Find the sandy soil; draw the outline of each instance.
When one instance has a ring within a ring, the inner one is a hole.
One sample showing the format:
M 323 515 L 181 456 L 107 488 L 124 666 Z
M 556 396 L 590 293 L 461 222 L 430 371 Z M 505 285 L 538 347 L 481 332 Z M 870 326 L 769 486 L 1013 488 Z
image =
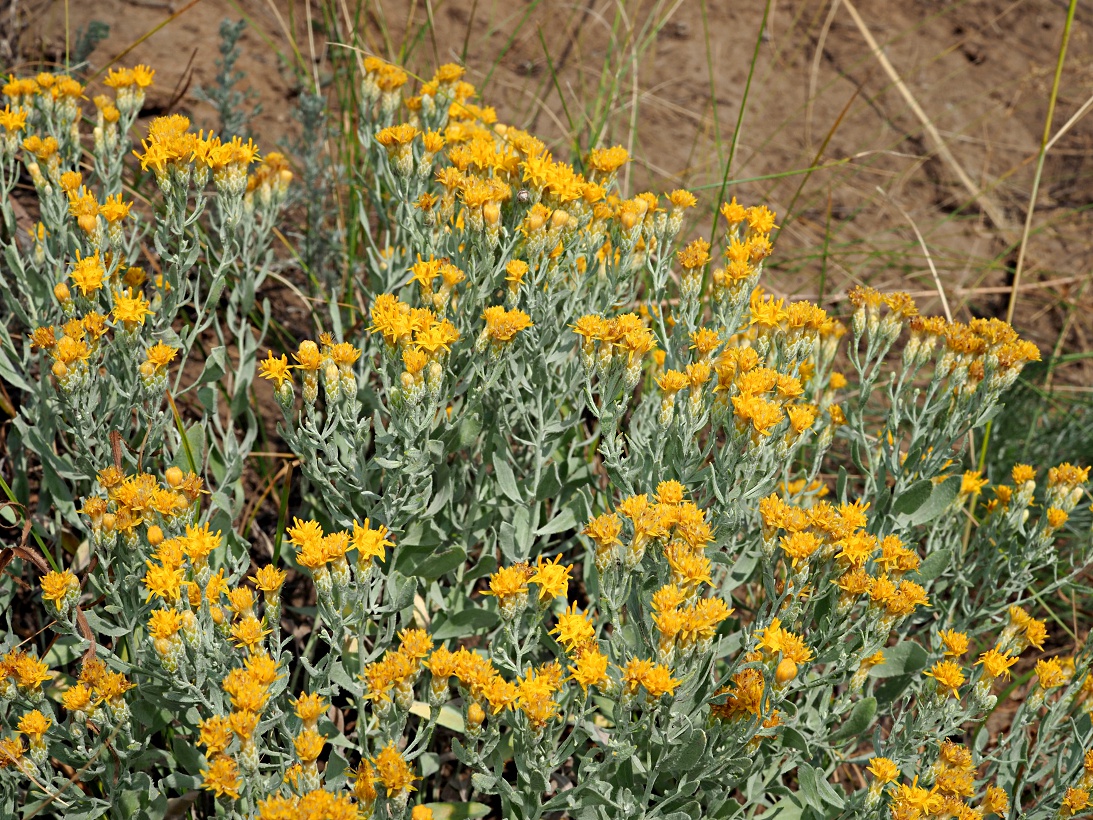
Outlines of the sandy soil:
M 785 212 L 768 287 L 802 296 L 822 295 L 829 308 L 857 281 L 912 290 L 927 310 L 941 311 L 938 289 L 943 289 L 954 316 L 1004 315 L 1029 199 L 1066 9 L 1062 0 L 906 0 L 780 0 L 772 2 L 760 45 L 726 193 Z M 765 3 L 688 0 L 652 2 L 485 0 L 335 0 L 337 20 L 322 19 L 321 0 L 70 0 L 68 28 L 73 33 L 97 19 L 111 24 L 111 35 L 90 55 L 94 69 L 145 61 L 159 72 L 148 112 L 183 111 L 203 125 L 216 125 L 214 112 L 189 92 L 213 81 L 221 20 L 247 18 L 239 67 L 261 110 L 251 129 L 264 146 L 293 133 L 295 96 L 310 83 L 329 83 L 333 51 L 353 46 L 403 63 L 420 75 L 444 61 L 462 61 L 502 120 L 538 130 L 564 154 L 573 121 L 582 142 L 627 143 L 636 159 L 628 184 L 631 191 L 689 186 L 717 197 L 737 124 Z M 1065 347 L 1086 350 L 1093 335 L 1089 206 L 1093 201 L 1093 122 L 1093 116 L 1072 125 L 1050 150 L 1035 210 L 1015 324 L 1048 352 L 1065 329 Z M 1092 11 L 1078 10 L 1054 118 L 1053 134 L 1082 106 L 1093 84 Z M 20 37 L 19 50 L 28 57 L 59 58 L 65 50 L 65 2 L 38 0 Z M 603 111 L 591 108 L 601 83 L 612 89 Z M 1059 371 L 1063 381 L 1082 382 L 1081 370 Z M 693 232 L 709 233 L 705 220 Z

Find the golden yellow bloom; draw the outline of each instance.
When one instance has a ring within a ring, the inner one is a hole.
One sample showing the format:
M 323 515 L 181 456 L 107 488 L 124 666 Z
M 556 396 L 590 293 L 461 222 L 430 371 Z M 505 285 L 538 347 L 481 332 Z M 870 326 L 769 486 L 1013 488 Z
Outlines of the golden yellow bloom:
M 945 657 L 957 658 L 966 653 L 969 645 L 968 636 L 964 633 L 951 630 L 947 630 L 939 633 L 945 648 Z
M 60 572 L 52 571 L 43 576 L 41 583 L 43 600 L 51 602 L 59 610 L 64 599 L 68 595 L 70 590 L 79 591 L 79 583 L 74 574 L 67 569 Z
M 204 720 L 199 724 L 200 732 L 198 742 L 206 748 L 206 756 L 211 759 L 224 752 L 231 743 L 233 738 L 230 724 L 227 718 L 219 715 L 214 715 Z
M 1059 486 L 1070 488 L 1075 487 L 1088 481 L 1090 467 L 1080 468 L 1066 462 L 1056 467 L 1050 468 L 1048 476 L 1048 487 L 1053 488 Z
M 684 209 L 694 207 L 697 203 L 697 198 L 689 191 L 682 189 L 677 189 L 666 195 L 674 208 Z
M 124 292 L 119 290 L 114 292 L 114 304 L 111 314 L 116 323 L 120 322 L 127 331 L 133 331 L 137 325 L 143 325 L 145 317 L 153 313 L 143 295 L 139 292 L 135 297 L 131 288 Z
M 73 283 L 80 291 L 81 295 L 86 296 L 92 295 L 103 287 L 105 272 L 101 264 L 98 250 L 93 255 L 79 258 L 72 271 L 71 276 Z
M 594 640 L 595 636 L 595 629 L 586 613 L 578 613 L 575 602 L 567 610 L 558 616 L 558 623 L 549 633 L 557 636 L 557 640 L 570 652 Z
M 1090 800 L 1090 793 L 1088 789 L 1077 787 L 1069 787 L 1066 792 L 1063 800 L 1060 812 L 1062 817 L 1068 817 L 1073 816 L 1083 811 L 1089 806 Z
M 254 581 L 256 588 L 269 595 L 278 592 L 281 588 L 287 576 L 287 572 L 279 569 L 271 564 L 262 567 L 256 571 L 255 575 L 249 577 Z
M 299 364 L 298 367 L 304 370 L 314 372 L 319 370 L 322 366 L 322 355 L 317 345 L 311 340 L 304 340 L 299 346 L 298 351 L 293 355 Z M 272 350 L 269 355 L 269 359 L 272 359 Z
M 128 216 L 133 203 L 123 203 L 121 199 L 121 194 L 119 193 L 113 196 L 108 196 L 98 211 L 108 223 L 115 223 Z
M 607 674 L 608 664 L 608 658 L 594 644 L 586 643 L 579 646 L 576 653 L 576 661 L 574 665 L 568 667 L 570 678 L 581 686 L 586 693 L 590 686 L 596 686 L 601 687 L 610 681 Z
M 181 613 L 174 609 L 157 609 L 150 612 L 148 625 L 149 633 L 154 640 L 168 640 L 178 633 L 182 626 Z
M 379 779 L 389 796 L 394 796 L 403 791 L 414 791 L 413 781 L 416 779 L 409 765 L 394 746 L 393 742 L 389 742 L 372 761 Z
M 408 123 L 403 123 L 398 125 L 390 126 L 379 131 L 376 135 L 376 141 L 390 152 L 396 150 L 402 146 L 409 145 L 421 131 Z
M 252 616 L 244 619 L 231 627 L 231 634 L 237 646 L 245 647 L 250 651 L 254 651 L 267 635 L 271 634 L 271 630 L 263 628 L 262 622 Z
M 24 129 L 28 112 L 24 109 L 18 108 L 14 111 L 11 110 L 10 105 L 6 105 L 0 113 L 0 124 L 8 135 L 14 134 Z
M 958 664 L 950 660 L 943 660 L 935 663 L 931 670 L 924 673 L 926 676 L 934 678 L 939 692 L 946 693 L 959 699 L 959 687 L 965 682 L 966 678 Z
M 1049 658 L 1051 659 L 1037 661 L 1035 670 L 1040 688 L 1047 689 L 1061 686 L 1067 681 L 1067 677 L 1058 658 Z
M 867 769 L 879 783 L 886 783 L 893 782 L 899 778 L 900 774 L 900 770 L 892 760 L 884 757 L 874 757 L 870 759 L 870 765 Z
M 482 315 L 486 323 L 484 334 L 491 341 L 496 344 L 502 344 L 511 342 L 517 333 L 530 327 L 532 323 L 527 313 L 518 309 L 507 310 L 501 306 L 492 306 L 486 308 Z
M 266 359 L 259 364 L 259 374 L 262 378 L 276 382 L 276 387 L 279 389 L 286 380 L 291 381 L 291 375 L 289 372 L 293 366 L 289 364 L 286 354 L 282 354 L 279 359 L 274 357 L 272 349 L 270 350 Z
M 567 594 L 570 575 L 573 569 L 572 565 L 560 565 L 561 557 L 559 554 L 554 561 L 544 560 L 543 556 L 538 557 L 534 573 L 529 577 L 529 582 L 537 585 L 539 589 L 538 597 L 541 604 L 558 597 Z
M 297 756 L 301 762 L 306 764 L 314 762 L 321 753 L 325 743 L 325 738 L 317 732 L 313 730 L 304 730 L 294 739 L 294 746 Z
M 1029 481 L 1034 481 L 1036 477 L 1036 470 L 1032 466 L 1024 464 L 1017 464 L 1012 469 L 1011 474 L 1014 484 L 1019 485 Z
M 355 521 L 349 548 L 358 550 L 358 561 L 368 561 L 372 558 L 377 558 L 381 561 L 385 561 L 386 547 L 394 547 L 394 542 L 388 539 L 390 534 L 385 526 L 381 524 L 374 530 L 370 524 L 370 520 L 366 518 L 363 526 Z
M 582 533 L 594 541 L 599 549 L 608 549 L 613 546 L 621 543 L 618 537 L 621 532 L 622 524 L 618 516 L 613 513 L 605 513 L 589 521 Z
M 214 756 L 207 769 L 202 771 L 204 781 L 201 788 L 212 792 L 219 797 L 229 797 L 234 800 L 238 800 L 241 783 L 236 762 L 227 756 L 222 754 Z
M 18 731 L 28 736 L 31 746 L 41 745 L 44 736 L 52 723 L 51 719 L 47 717 L 39 710 L 34 710 L 21 716 L 17 724 Z
M 1018 659 L 1017 655 L 1012 656 L 1007 653 L 1001 652 L 996 647 L 989 650 L 981 655 L 978 663 L 984 667 L 984 675 L 988 680 L 992 680 L 1000 676 L 1007 679 L 1010 677 L 1010 668 Z
M 587 160 L 586 167 L 591 171 L 607 174 L 612 174 L 628 161 L 630 153 L 622 146 L 616 146 L 605 149 L 592 149 Z
M 685 248 L 677 252 L 677 259 L 681 267 L 688 271 L 694 270 L 702 267 L 710 261 L 709 251 L 710 245 L 705 239 L 700 238 L 693 241 Z
M 811 556 L 820 546 L 820 541 L 812 532 L 796 532 L 782 538 L 780 542 L 785 556 L 790 559 L 792 567 L 795 571 L 800 563 L 808 560 Z
M 502 569 L 491 575 L 489 585 L 490 589 L 482 594 L 495 596 L 502 605 L 508 601 L 528 592 L 527 582 L 533 572 L 527 564 L 516 564 Z
M 981 807 L 984 814 L 995 814 L 1003 816 L 1009 814 L 1009 802 L 1008 795 L 1003 788 L 996 786 L 988 786 Z

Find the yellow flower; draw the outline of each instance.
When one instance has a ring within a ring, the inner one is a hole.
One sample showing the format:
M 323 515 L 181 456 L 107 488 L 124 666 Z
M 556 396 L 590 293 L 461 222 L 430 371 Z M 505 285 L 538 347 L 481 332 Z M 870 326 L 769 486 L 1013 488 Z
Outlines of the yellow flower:
M 231 628 L 231 634 L 237 646 L 244 647 L 253 652 L 257 646 L 264 640 L 265 636 L 271 634 L 271 630 L 263 628 L 261 621 L 252 616 L 243 619 Z
M 89 235 L 95 231 L 98 224 L 97 219 L 100 209 L 95 197 L 83 186 L 78 196 L 70 196 L 69 213 L 76 218 L 78 226 Z
M 1067 677 L 1058 658 L 1052 658 L 1050 659 L 1037 661 L 1035 670 L 1040 688 L 1047 689 L 1061 686 L 1067 681 Z
M 241 783 L 238 774 L 238 768 L 236 763 L 233 759 L 221 754 L 214 757 L 210 763 L 208 769 L 201 771 L 204 778 L 202 788 L 212 792 L 219 797 L 229 797 L 234 800 L 238 800 Z
M 184 570 L 180 567 L 172 567 L 164 566 L 147 561 L 147 569 L 143 581 L 145 587 L 147 591 L 146 600 L 157 597 L 169 602 L 174 602 L 179 599 L 184 581 Z
M 90 710 L 92 703 L 91 691 L 84 683 L 79 683 L 64 692 L 62 696 L 62 704 L 69 712 L 82 711 L 86 712 Z
M 68 594 L 70 590 L 78 591 L 80 587 L 78 581 L 73 573 L 67 569 L 60 572 L 52 571 L 43 576 L 41 583 L 44 600 L 53 603 L 56 608 L 60 610 L 64 599 Z
M 370 520 L 366 518 L 363 526 L 355 521 L 349 548 L 358 550 L 358 561 L 370 561 L 373 557 L 385 562 L 386 547 L 394 547 L 394 542 L 388 539 L 390 533 L 383 524 L 374 529 L 370 525 Z
M 800 562 L 807 561 L 820 546 L 820 539 L 811 532 L 796 532 L 783 537 L 780 543 L 786 557 L 790 559 L 792 567 L 796 570 Z
M 697 203 L 697 199 L 693 194 L 686 190 L 682 189 L 677 189 L 666 195 L 674 208 L 682 209 L 694 207 Z
M 253 671 L 237 667 L 229 672 L 222 682 L 222 688 L 230 695 L 233 708 L 239 711 L 260 712 L 265 708 L 269 697 L 268 687 L 258 677 Z
M 323 715 L 327 713 L 328 705 L 318 693 L 302 694 L 294 702 L 294 710 L 296 715 L 306 724 L 313 724 Z
M 573 569 L 572 565 L 560 565 L 562 556 L 558 555 L 553 562 L 544 559 L 542 555 L 538 557 L 535 571 L 528 580 L 539 587 L 539 604 L 544 604 L 550 600 L 567 594 L 570 575 Z
M 630 153 L 622 146 L 615 146 L 610 148 L 602 149 L 596 148 L 591 151 L 587 160 L 586 166 L 590 172 L 599 172 L 606 175 L 613 173 L 628 161 Z
M 409 144 L 421 132 L 411 124 L 405 123 L 384 128 L 376 134 L 376 141 L 390 152 L 394 151 Z
M 111 315 L 116 323 L 120 322 L 127 331 L 133 331 L 137 325 L 143 325 L 145 317 L 153 313 L 143 295 L 139 293 L 134 297 L 133 289 L 129 288 L 124 292 L 120 290 L 114 292 L 115 300 Z
M 317 732 L 313 730 L 304 730 L 294 739 L 294 746 L 297 755 L 301 762 L 306 764 L 314 762 L 321 753 L 325 743 L 325 738 Z
M 527 313 L 519 309 L 507 310 L 502 306 L 492 306 L 486 308 L 482 315 L 486 323 L 484 334 L 486 338 L 496 344 L 504 344 L 512 341 L 518 332 L 526 329 L 532 325 L 530 318 Z
M 677 259 L 682 268 L 688 271 L 694 270 L 702 267 L 711 260 L 708 252 L 710 247 L 709 243 L 704 239 L 700 238 L 691 242 L 688 246 L 677 253 Z
M 777 327 L 781 322 L 787 318 L 787 314 L 784 308 L 784 299 L 775 300 L 773 296 L 764 297 L 763 293 L 761 288 L 756 288 L 752 295 L 750 307 L 751 317 L 750 325 L 758 325 L 760 329 L 772 329 Z
M 875 757 L 870 759 L 870 765 L 867 769 L 879 783 L 885 783 L 893 782 L 898 779 L 900 773 L 899 769 L 893 761 L 884 757 Z
M 80 291 L 83 296 L 92 295 L 103 287 L 105 272 L 100 261 L 99 254 L 97 250 L 93 255 L 79 258 L 71 274 L 72 282 Z
M 211 759 L 225 751 L 232 741 L 233 736 L 229 722 L 224 716 L 215 715 L 203 720 L 199 725 L 200 731 L 198 743 L 206 747 L 206 756 Z
M 0 124 L 9 135 L 13 134 L 24 129 L 28 111 L 19 107 L 13 112 L 8 104 L 0 113 Z
M 1009 814 L 1009 802 L 1008 795 L 1003 788 L 996 786 L 988 786 L 981 807 L 984 814 L 995 814 L 1003 816 Z
M 959 688 L 966 680 L 964 675 L 958 664 L 950 660 L 943 660 L 936 663 L 925 675 L 935 679 L 939 692 L 948 694 L 959 699 Z
M 960 657 L 966 653 L 969 645 L 968 636 L 964 633 L 952 630 L 940 631 L 940 636 L 945 647 L 945 657 L 956 658 Z
M 610 681 L 607 674 L 608 664 L 608 658 L 594 644 L 586 643 L 578 647 L 575 665 L 568 667 L 571 679 L 579 684 L 585 692 L 592 686 L 601 687 Z
M 528 591 L 527 583 L 532 571 L 527 564 L 522 563 L 503 568 L 491 575 L 489 585 L 490 589 L 482 594 L 496 596 L 499 604 L 503 605 L 507 602 L 527 593 Z
M 595 640 L 595 628 L 585 613 L 579 613 L 574 602 L 568 610 L 559 615 L 557 624 L 549 633 L 557 636 L 557 640 L 570 652 Z
M 169 639 L 178 633 L 182 626 L 181 613 L 174 609 L 157 609 L 150 612 L 148 627 L 150 635 L 157 640 Z
M 282 354 L 279 359 L 274 357 L 272 349 L 268 353 L 267 359 L 259 364 L 259 374 L 262 378 L 276 382 L 276 387 L 280 388 L 286 380 L 291 381 L 291 375 L 289 372 L 293 366 L 289 364 L 286 354 Z
M 600 515 L 588 522 L 582 533 L 594 541 L 599 549 L 608 549 L 613 546 L 620 543 L 618 536 L 621 532 L 622 525 L 618 516 L 613 513 Z
M 1001 652 L 995 647 L 982 654 L 978 663 L 984 667 L 984 675 L 989 681 L 1000 676 L 1007 679 L 1010 677 L 1009 669 L 1018 659 L 1017 655 L 1011 656 L 1007 653 Z
M 99 212 L 108 223 L 115 223 L 129 215 L 133 202 L 123 203 L 121 199 L 121 192 L 111 197 L 109 196 L 100 208 Z
M 736 197 L 733 197 L 731 201 L 727 203 L 723 203 L 720 209 L 720 213 L 727 219 L 730 229 L 741 223 L 747 218 L 747 209 L 737 203 Z
M 410 767 L 395 747 L 393 742 L 389 742 L 372 761 L 377 773 L 378 779 L 383 785 L 389 796 L 394 796 L 403 791 L 414 791 L 413 781 L 416 779 Z
M 254 582 L 257 588 L 268 595 L 274 594 L 280 590 L 287 576 L 287 571 L 278 569 L 271 564 L 262 567 L 256 571 L 255 575 L 250 577 Z
M 18 731 L 27 735 L 31 746 L 41 746 L 45 734 L 52 723 L 51 719 L 42 714 L 39 710 L 34 710 L 23 715 L 19 720 L 17 726 Z
M 1090 793 L 1088 789 L 1077 787 L 1069 787 L 1066 792 L 1061 807 L 1061 816 L 1066 817 L 1074 816 L 1088 807 L 1090 800 Z
M 650 697 L 656 700 L 666 694 L 671 695 L 682 681 L 671 676 L 669 668 L 661 664 L 657 664 L 647 671 L 643 679 L 642 683 Z
M 926 789 L 917 785 L 917 775 L 912 784 L 901 784 L 896 791 L 893 800 L 893 810 L 898 809 L 912 813 L 908 816 L 925 817 L 935 813 L 942 803 L 942 797 L 933 789 Z

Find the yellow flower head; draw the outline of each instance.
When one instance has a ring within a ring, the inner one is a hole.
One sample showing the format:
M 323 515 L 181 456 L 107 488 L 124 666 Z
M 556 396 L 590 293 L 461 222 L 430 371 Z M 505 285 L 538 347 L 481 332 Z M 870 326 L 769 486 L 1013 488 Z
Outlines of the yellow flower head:
M 622 146 L 616 146 L 604 149 L 595 148 L 590 153 L 586 165 L 589 171 L 598 172 L 607 175 L 615 172 L 629 160 L 629 152 Z
M 999 651 L 997 646 L 982 654 L 978 663 L 983 666 L 985 679 L 992 680 L 998 677 L 1010 678 L 1010 669 L 1018 660 L 1018 656 Z
M 78 591 L 80 587 L 78 581 L 73 573 L 67 569 L 60 572 L 52 571 L 43 576 L 41 583 L 43 600 L 53 603 L 56 608 L 60 609 L 63 601 L 70 591 Z
M 951 658 L 959 658 L 967 652 L 969 644 L 968 636 L 964 633 L 951 630 L 947 630 L 939 633 L 945 649 L 945 656 Z
M 258 647 L 267 635 L 271 634 L 271 630 L 263 628 L 262 622 L 253 616 L 243 618 L 243 619 L 231 627 L 231 634 L 234 642 L 237 646 L 246 648 L 252 652 Z
M 219 797 L 229 797 L 234 800 L 238 800 L 241 783 L 236 762 L 230 757 L 221 754 L 215 756 L 211 761 L 207 770 L 201 771 L 204 778 L 202 788 L 213 793 Z
M 570 576 L 573 569 L 572 565 L 560 565 L 562 556 L 558 555 L 553 562 L 544 559 L 542 555 L 538 557 L 535 571 L 528 580 L 539 587 L 539 593 L 538 597 L 541 604 L 545 603 L 557 597 L 566 595 Z
M 952 660 L 943 660 L 935 663 L 931 670 L 923 674 L 934 679 L 937 685 L 938 691 L 959 699 L 959 689 L 966 679 L 959 665 Z
M 18 731 L 27 735 L 32 746 L 39 744 L 52 723 L 51 719 L 47 717 L 39 710 L 34 710 L 21 716 L 17 724 Z
M 486 323 L 484 332 L 487 338 L 496 344 L 502 344 L 510 342 L 514 339 L 517 333 L 530 327 L 532 323 L 527 313 L 518 309 L 507 310 L 502 306 L 492 306 L 486 308 L 482 315 Z
M 370 524 L 370 520 L 366 518 L 363 526 L 355 521 L 349 548 L 358 550 L 358 561 L 369 561 L 373 558 L 377 558 L 381 561 L 385 561 L 386 547 L 394 547 L 394 542 L 389 539 L 390 533 L 382 523 L 373 529 Z
M 133 288 L 123 291 L 119 290 L 114 292 L 114 304 L 111 314 L 116 323 L 121 323 L 125 330 L 130 331 L 134 330 L 136 326 L 144 324 L 145 317 L 153 314 L 148 302 L 140 292 L 133 296 Z
M 899 778 L 900 774 L 899 769 L 893 761 L 884 757 L 875 757 L 870 759 L 870 765 L 867 769 L 879 783 L 886 783 L 893 782 Z
M 586 613 L 578 613 L 575 603 L 570 605 L 569 609 L 558 616 L 558 623 L 549 633 L 557 637 L 558 642 L 564 646 L 568 652 L 572 652 L 576 649 L 594 641 L 595 637 L 595 629 Z
M 287 576 L 287 572 L 280 570 L 271 564 L 262 567 L 256 571 L 255 575 L 251 576 L 257 588 L 268 595 L 276 593 L 280 590 Z
M 404 791 L 414 791 L 413 781 L 416 779 L 409 765 L 394 746 L 393 742 L 389 742 L 372 761 L 379 779 L 389 796 L 394 796 Z
M 270 350 L 266 360 L 261 362 L 259 366 L 259 375 L 263 378 L 275 382 L 277 388 L 280 388 L 286 380 L 291 382 L 291 375 L 289 372 L 292 367 L 288 362 L 287 356 L 283 353 L 279 359 L 274 357 L 272 349 Z
M 112 224 L 118 222 L 129 215 L 133 202 L 123 203 L 121 198 L 121 194 L 119 193 L 112 196 L 108 196 L 98 211 L 108 223 Z
M 178 348 L 173 347 L 161 342 L 157 342 L 146 350 L 146 359 L 153 367 L 156 372 L 163 372 L 178 353 Z
M 527 582 L 533 573 L 528 564 L 517 564 L 501 569 L 490 576 L 489 590 L 482 594 L 495 596 L 502 605 L 508 601 L 528 592 Z

